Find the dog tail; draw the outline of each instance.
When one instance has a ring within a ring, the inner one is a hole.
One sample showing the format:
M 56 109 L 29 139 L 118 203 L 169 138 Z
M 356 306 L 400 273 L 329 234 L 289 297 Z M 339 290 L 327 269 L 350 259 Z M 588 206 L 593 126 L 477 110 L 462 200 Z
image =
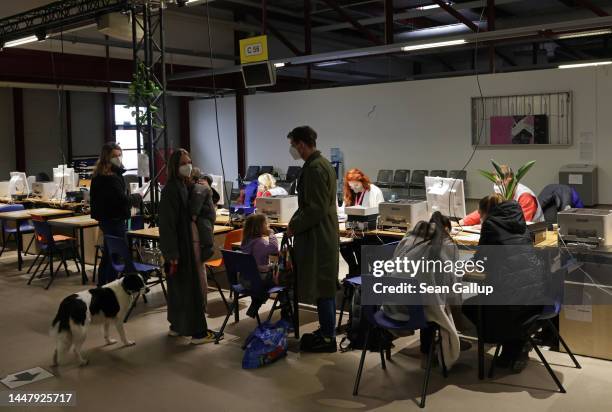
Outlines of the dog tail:
M 55 336 L 64 331 L 70 332 L 70 319 L 79 324 L 84 324 L 87 313 L 87 306 L 82 300 L 78 299 L 78 295 L 74 294 L 67 297 L 61 302 L 56 315 L 52 323 L 50 331 L 50 336 Z

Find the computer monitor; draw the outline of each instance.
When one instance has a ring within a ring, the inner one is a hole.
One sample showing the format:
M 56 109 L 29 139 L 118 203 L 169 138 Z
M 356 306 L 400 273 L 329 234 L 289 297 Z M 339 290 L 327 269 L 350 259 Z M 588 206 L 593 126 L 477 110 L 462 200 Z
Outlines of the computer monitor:
M 451 218 L 463 218 L 466 214 L 464 186 L 463 181 L 459 179 L 436 177 L 426 176 L 425 180 L 426 196 L 428 205 L 429 213 L 432 214 L 437 211 L 441 212 L 442 214 Z

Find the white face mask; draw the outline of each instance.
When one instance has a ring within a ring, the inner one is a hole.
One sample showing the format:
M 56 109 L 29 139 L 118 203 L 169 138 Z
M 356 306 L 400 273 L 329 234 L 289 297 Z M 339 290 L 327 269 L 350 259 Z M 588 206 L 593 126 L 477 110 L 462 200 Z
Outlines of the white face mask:
M 111 164 L 119 168 L 122 168 L 123 165 L 122 160 L 122 156 L 118 157 L 112 157 L 110 160 Z
M 191 176 L 192 170 L 192 164 L 184 164 L 186 165 L 181 165 L 179 168 L 179 174 L 182 176 L 187 178 Z
M 299 152 L 294 146 L 290 146 L 289 151 L 289 152 L 294 160 L 298 160 L 301 159 L 301 156 Z
M 359 182 L 349 182 L 349 185 L 352 190 L 357 193 L 359 193 L 363 191 L 363 185 Z

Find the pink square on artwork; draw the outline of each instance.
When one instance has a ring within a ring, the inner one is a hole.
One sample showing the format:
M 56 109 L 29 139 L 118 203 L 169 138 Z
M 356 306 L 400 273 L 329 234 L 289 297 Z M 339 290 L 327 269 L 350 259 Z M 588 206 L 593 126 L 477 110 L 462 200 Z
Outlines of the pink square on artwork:
M 491 140 L 491 144 L 493 145 L 512 144 L 512 131 L 514 124 L 514 120 L 512 116 L 493 116 L 490 120 Z

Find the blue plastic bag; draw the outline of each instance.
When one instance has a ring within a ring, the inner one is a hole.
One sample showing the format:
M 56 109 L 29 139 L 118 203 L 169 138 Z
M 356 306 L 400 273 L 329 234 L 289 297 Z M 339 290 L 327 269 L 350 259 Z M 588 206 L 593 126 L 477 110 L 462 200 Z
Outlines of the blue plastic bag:
M 265 321 L 252 332 L 247 339 L 242 364 L 243 369 L 255 369 L 272 363 L 287 355 L 287 336 L 288 322 L 281 320 L 273 324 Z

